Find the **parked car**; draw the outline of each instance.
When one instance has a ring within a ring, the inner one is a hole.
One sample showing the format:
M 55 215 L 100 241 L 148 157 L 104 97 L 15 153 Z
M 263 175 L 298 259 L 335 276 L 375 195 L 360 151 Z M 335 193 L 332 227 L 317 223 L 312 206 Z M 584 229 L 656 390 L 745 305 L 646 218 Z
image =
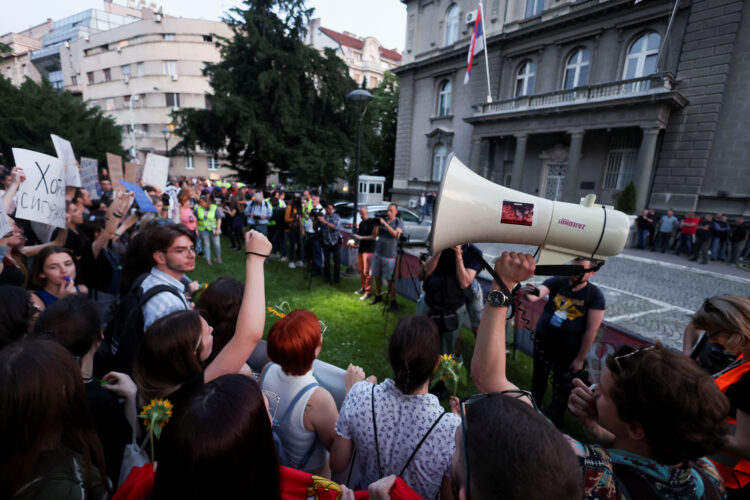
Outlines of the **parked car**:
M 404 234 L 407 236 L 410 243 L 428 243 L 431 225 L 430 221 L 420 221 L 420 219 L 414 212 L 400 207 L 398 215 L 402 220 L 404 224 Z M 342 226 L 345 231 L 352 231 L 353 202 L 345 204 L 336 204 L 334 211 L 341 217 Z M 367 205 L 370 217 L 373 218 L 381 217 L 387 220 L 387 212 L 388 204 L 381 204 L 377 205 Z M 357 225 L 361 219 L 357 213 Z

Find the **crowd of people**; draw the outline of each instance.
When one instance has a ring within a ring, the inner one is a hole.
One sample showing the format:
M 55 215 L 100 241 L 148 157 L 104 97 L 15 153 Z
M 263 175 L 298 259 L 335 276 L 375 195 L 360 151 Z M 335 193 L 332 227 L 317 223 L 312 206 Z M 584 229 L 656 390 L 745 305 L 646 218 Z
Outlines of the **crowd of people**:
M 657 216 L 653 209 L 644 209 L 643 213 L 636 218 L 637 241 L 636 246 L 640 249 L 650 248 L 651 252 L 659 250 L 663 253 L 671 250 L 676 255 L 684 255 L 691 261 L 697 261 L 701 264 L 707 264 L 708 260 L 725 262 L 729 264 L 735 264 L 742 260 L 750 259 L 750 229 L 742 216 L 737 216 L 732 223 L 725 214 L 719 213 L 700 216 L 693 212 L 687 212 L 683 218 L 679 219 L 670 208 L 662 216 Z
M 151 216 L 131 207 L 132 194 L 113 191 L 106 176 L 96 197 L 77 187 L 68 191 L 66 226 L 44 243 L 39 226 L 14 217 L 14 196 L 25 175 L 14 167 L 2 199 L 13 229 L 0 239 L 0 491 L 2 498 L 146 499 L 227 497 L 266 498 L 406 498 L 613 499 L 628 498 L 707 499 L 747 497 L 750 490 L 750 374 L 750 299 L 720 295 L 706 300 L 689 327 L 733 355 L 715 379 L 690 357 L 658 345 L 637 349 L 625 347 L 609 357 L 599 384 L 571 379 L 564 404 L 591 435 L 588 444 L 561 433 L 536 405 L 538 398 L 508 379 L 505 328 L 510 300 L 504 294 L 534 275 L 533 256 L 506 252 L 496 262 L 487 304 L 470 320 L 477 333 L 470 374 L 480 393 L 461 401 L 452 397 L 447 412 L 429 386 L 442 355 L 456 352 L 457 316 L 469 313 L 481 291 L 473 290 L 482 256 L 472 245 L 457 246 L 423 259 L 418 273 L 426 294 L 417 314 L 402 316 L 389 336 L 387 358 L 393 374 L 381 382 L 350 363 L 345 374 L 346 395 L 340 406 L 313 374 L 313 364 L 324 348 L 326 328 L 312 311 L 296 309 L 274 323 L 262 343 L 266 320 L 264 263 L 273 256 L 296 268 L 307 255 L 309 268 L 335 283 L 339 278 L 340 219 L 329 204 L 306 192 L 287 201 L 283 192 L 264 193 L 228 183 L 195 183 L 173 179 L 163 192 L 146 186 L 158 213 Z M 605 303 L 586 281 L 595 271 L 586 260 L 584 277 L 545 282 L 538 290 L 524 288 L 527 297 L 551 296 L 546 334 L 575 319 L 575 345 L 545 343 L 540 358 L 546 370 L 576 369 Z M 364 206 L 354 240 L 360 242 L 361 294 L 375 303 L 394 300 L 380 293 L 383 279 L 393 288 L 394 247 L 400 234 L 396 205 L 390 205 L 387 218 L 371 222 Z M 245 282 L 223 275 L 203 290 L 189 278 L 201 250 L 207 263 L 221 264 L 221 233 L 245 256 Z M 167 399 L 171 414 L 157 438 L 145 430 L 137 415 Z M 132 464 L 130 444 L 152 451 L 147 464 Z M 266 360 L 253 371 L 251 359 Z M 567 315 L 555 314 L 564 301 Z M 563 354 L 549 359 L 551 349 Z

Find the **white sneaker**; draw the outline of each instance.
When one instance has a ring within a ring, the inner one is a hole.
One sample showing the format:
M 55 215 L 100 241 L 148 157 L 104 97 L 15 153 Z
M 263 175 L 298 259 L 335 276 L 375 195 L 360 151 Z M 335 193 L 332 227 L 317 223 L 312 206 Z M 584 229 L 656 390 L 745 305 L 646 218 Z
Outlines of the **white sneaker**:
M 296 262 L 297 267 L 304 267 L 304 262 L 300 260 Z
M 297 267 L 294 262 L 290 262 L 288 266 L 291 269 L 295 269 Z
M 285 256 L 284 256 L 279 259 L 281 263 L 282 262 L 287 262 L 288 260 L 289 259 Z

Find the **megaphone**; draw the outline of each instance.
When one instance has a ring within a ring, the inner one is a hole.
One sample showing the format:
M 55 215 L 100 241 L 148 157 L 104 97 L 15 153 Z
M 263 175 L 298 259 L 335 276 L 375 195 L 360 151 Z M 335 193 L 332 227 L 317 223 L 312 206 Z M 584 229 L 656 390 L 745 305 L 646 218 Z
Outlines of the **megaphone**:
M 467 168 L 452 152 L 447 159 L 448 166 L 441 184 L 433 219 L 430 241 L 431 253 L 466 243 L 491 242 L 526 244 L 540 247 L 537 259 L 537 265 L 561 265 L 579 257 L 589 258 L 602 261 L 621 252 L 628 237 L 630 221 L 627 215 L 610 207 L 594 205 L 595 195 L 589 194 L 577 204 L 549 200 L 510 189 L 493 183 Z

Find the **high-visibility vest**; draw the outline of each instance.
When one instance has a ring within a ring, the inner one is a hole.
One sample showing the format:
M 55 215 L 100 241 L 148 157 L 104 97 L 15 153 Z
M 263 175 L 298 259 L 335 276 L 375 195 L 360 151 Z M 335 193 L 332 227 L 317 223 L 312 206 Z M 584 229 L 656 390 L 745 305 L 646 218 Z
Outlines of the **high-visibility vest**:
M 209 208 L 208 212 L 200 205 L 196 208 L 197 222 L 197 231 L 212 231 L 216 229 L 217 225 L 216 213 L 217 209 L 217 205 L 213 204 Z
M 746 460 L 731 452 L 724 450 L 716 453 L 708 457 L 716 467 L 720 473 L 725 483 L 728 488 L 737 489 L 742 488 L 750 482 L 750 461 Z M 750 362 L 742 362 L 742 363 L 716 377 L 714 381 L 721 391 L 725 393 L 730 386 L 740 381 L 744 375 L 750 371 Z M 733 431 L 737 423 L 736 418 L 726 417 Z M 738 361 L 743 358 L 742 354 L 738 359 Z

